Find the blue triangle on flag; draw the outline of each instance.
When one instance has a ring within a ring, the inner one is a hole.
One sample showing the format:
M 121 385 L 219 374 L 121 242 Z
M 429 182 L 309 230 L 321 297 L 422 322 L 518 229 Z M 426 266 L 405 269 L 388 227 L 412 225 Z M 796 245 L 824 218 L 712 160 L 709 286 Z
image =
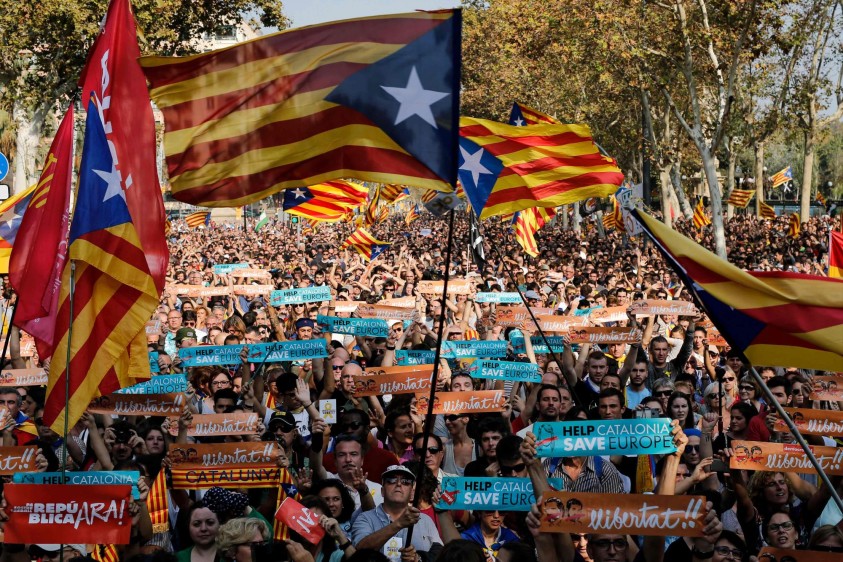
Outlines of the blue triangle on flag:
M 314 198 L 314 196 L 308 187 L 299 187 L 292 189 L 287 189 L 284 191 L 283 210 L 288 210 L 307 202 Z
M 500 174 L 504 168 L 503 163 L 492 153 L 466 138 L 461 137 L 459 147 L 459 179 L 475 213 L 479 217 Z

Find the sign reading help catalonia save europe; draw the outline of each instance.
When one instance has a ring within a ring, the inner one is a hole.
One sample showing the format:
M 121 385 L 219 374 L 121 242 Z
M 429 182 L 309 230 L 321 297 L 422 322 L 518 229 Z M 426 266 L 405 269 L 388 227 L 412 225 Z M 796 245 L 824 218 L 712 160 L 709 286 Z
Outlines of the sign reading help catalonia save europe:
M 596 456 L 615 455 L 666 454 L 676 452 L 671 433 L 670 420 L 666 418 L 635 419 L 553 422 L 537 422 L 532 428 L 537 440 L 537 456 L 542 457 Z
M 541 376 L 538 371 L 538 365 L 531 363 L 507 361 L 483 360 L 476 360 L 469 368 L 469 374 L 474 378 L 479 378 L 499 380 L 509 380 L 519 382 L 529 382 L 534 383 L 541 382 Z
M 398 365 L 406 366 L 423 365 L 433 364 L 435 357 L 435 352 L 428 350 L 399 350 L 395 352 Z
M 248 345 L 248 358 L 250 362 L 277 362 L 292 361 L 327 357 L 326 343 L 323 338 L 311 340 L 296 340 Z M 226 346 L 202 346 L 179 349 L 179 355 L 184 365 L 189 367 L 205 365 L 224 365 L 239 364 L 242 345 L 230 345 Z
M 475 509 L 507 511 L 529 511 L 531 504 L 535 502 L 535 498 L 532 484 L 529 478 L 497 478 L 475 477 L 445 477 L 442 481 L 442 493 L 436 508 L 451 510 Z M 565 487 L 562 478 L 550 478 L 549 483 L 553 491 L 560 491 Z
M 486 357 L 505 357 L 507 349 L 507 342 L 503 341 L 471 340 L 458 341 L 446 341 L 442 343 L 442 357 L 449 359 L 456 359 Z
M 298 304 L 302 304 L 321 301 L 329 301 L 332 299 L 329 286 L 316 286 L 314 287 L 306 287 L 272 291 L 270 295 L 270 305 L 275 306 Z
M 379 319 L 357 318 L 343 318 L 334 316 L 320 315 L 317 316 L 317 321 L 324 331 L 332 333 L 369 337 L 387 337 L 389 333 L 389 328 L 385 320 Z

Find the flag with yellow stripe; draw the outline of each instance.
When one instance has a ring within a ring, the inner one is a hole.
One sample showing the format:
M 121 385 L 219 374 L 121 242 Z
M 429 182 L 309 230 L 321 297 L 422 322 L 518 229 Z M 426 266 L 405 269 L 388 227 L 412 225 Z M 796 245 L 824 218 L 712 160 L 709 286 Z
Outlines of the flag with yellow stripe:
M 788 236 L 795 239 L 799 236 L 801 229 L 801 223 L 800 218 L 798 213 L 793 213 L 789 216 L 788 225 Z
M 146 500 L 147 509 L 153 528 L 153 533 L 163 533 L 169 531 L 169 509 L 168 494 L 166 478 L 166 471 L 162 467 L 153 482 Z
M 708 216 L 706 210 L 704 203 L 702 198 L 700 198 L 694 210 L 693 219 L 694 226 L 698 229 L 702 229 L 703 227 L 711 224 L 711 221 Z
M 765 219 L 774 220 L 778 217 L 774 209 L 770 206 L 763 202 L 760 202 L 759 205 L 761 218 Z
M 550 221 L 556 214 L 556 210 L 552 208 L 531 208 L 517 212 L 514 217 L 516 240 L 528 255 L 535 257 L 539 254 L 535 238 L 535 234 L 539 229 Z

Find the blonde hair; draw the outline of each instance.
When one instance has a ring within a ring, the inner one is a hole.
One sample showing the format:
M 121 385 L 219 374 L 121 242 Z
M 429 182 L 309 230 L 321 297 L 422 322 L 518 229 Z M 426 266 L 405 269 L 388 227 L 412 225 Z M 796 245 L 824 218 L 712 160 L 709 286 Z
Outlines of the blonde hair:
M 216 544 L 218 552 L 223 556 L 228 557 L 233 557 L 236 546 L 241 544 L 250 542 L 256 531 L 260 531 L 262 537 L 265 541 L 269 539 L 269 530 L 265 522 L 261 520 L 249 517 L 232 518 L 220 527 L 216 539 Z

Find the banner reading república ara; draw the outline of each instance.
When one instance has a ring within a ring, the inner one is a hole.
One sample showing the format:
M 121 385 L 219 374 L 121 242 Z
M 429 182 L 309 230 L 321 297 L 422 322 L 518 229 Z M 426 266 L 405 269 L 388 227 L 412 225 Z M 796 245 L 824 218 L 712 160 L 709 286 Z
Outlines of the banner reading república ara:
M 533 427 L 533 432 L 536 436 L 537 456 L 544 457 L 598 456 L 615 455 L 666 454 L 677 451 L 671 435 L 670 419 L 665 418 L 635 419 L 553 422 L 536 422 Z
M 330 301 L 332 298 L 329 286 L 316 286 L 314 287 L 308 287 L 288 289 L 272 291 L 270 295 L 270 305 L 275 306 L 311 303 L 311 302 Z
M 541 376 L 539 373 L 537 365 L 533 363 L 506 361 L 485 360 L 477 360 L 469 368 L 469 374 L 474 378 L 478 378 L 536 383 L 541 382 Z
M 475 510 L 473 509 L 508 511 L 528 511 L 535 500 L 532 484 L 530 478 L 497 478 L 475 477 L 444 477 L 442 481 L 442 492 L 436 509 L 459 510 Z M 560 478 L 549 478 L 549 483 L 552 490 L 561 491 L 564 487 L 564 481 Z
M 357 318 L 344 318 L 318 314 L 317 321 L 323 331 L 333 333 L 367 337 L 387 337 L 389 333 L 389 328 L 385 320 L 379 319 Z
M 293 361 L 327 357 L 326 343 L 323 338 L 309 340 L 291 340 L 280 342 L 248 344 L 248 360 L 255 363 L 266 362 L 271 363 L 276 362 Z M 230 345 L 226 346 L 202 346 L 179 349 L 179 356 L 182 360 L 184 366 L 219 365 L 232 365 L 241 363 L 240 355 L 243 345 Z

